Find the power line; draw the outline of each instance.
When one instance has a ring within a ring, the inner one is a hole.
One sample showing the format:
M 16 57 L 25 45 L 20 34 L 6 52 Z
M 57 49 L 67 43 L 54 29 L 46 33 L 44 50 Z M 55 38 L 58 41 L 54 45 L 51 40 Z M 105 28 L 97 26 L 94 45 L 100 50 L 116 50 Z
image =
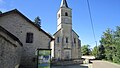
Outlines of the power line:
M 87 0 L 88 7 L 90 19 L 92 28 L 94 39 L 97 47 L 97 43 L 95 33 L 94 29 L 92 16 L 90 7 L 89 0 Z

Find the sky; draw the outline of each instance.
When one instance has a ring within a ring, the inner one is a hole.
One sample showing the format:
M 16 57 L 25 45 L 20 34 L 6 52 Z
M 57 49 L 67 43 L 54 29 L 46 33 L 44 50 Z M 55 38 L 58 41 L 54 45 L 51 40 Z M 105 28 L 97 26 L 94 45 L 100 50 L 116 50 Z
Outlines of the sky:
M 42 29 L 49 33 L 53 35 L 57 30 L 57 11 L 59 10 L 61 2 L 61 0 L 0 0 L 0 11 L 5 12 L 15 9 L 17 9 L 31 20 L 34 21 L 34 18 L 38 16 L 41 18 L 41 22 Z M 98 43 L 97 45 L 99 45 L 99 42 L 100 39 L 103 34 L 104 31 L 108 28 L 115 29 L 116 26 L 120 26 L 120 0 L 89 0 L 91 11 L 93 22 L 94 29 L 97 43 Z M 88 9 L 87 0 L 67 0 L 68 5 L 72 10 L 72 26 L 73 28 L 77 33 L 78 34 L 81 41 L 81 45 L 84 45 L 89 44 L 92 48 L 96 45 L 95 41 L 93 34 L 92 28 L 89 15 Z

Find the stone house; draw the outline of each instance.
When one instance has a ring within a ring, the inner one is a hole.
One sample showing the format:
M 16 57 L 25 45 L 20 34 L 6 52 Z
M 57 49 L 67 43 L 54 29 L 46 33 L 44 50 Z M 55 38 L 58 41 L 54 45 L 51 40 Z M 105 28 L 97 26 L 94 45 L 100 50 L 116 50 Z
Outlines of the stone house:
M 22 49 L 21 62 L 20 64 L 21 68 L 35 68 L 37 63 L 35 52 L 38 50 L 36 49 L 50 49 L 50 42 L 54 39 L 51 36 L 38 26 L 35 24 L 20 12 L 16 9 L 0 14 L 0 25 L 8 31 L 12 33 L 15 36 L 21 41 L 23 45 Z
M 22 47 L 23 46 L 19 39 L 9 32 L 2 27 L 0 25 L 0 68 L 18 68 L 20 64 Z

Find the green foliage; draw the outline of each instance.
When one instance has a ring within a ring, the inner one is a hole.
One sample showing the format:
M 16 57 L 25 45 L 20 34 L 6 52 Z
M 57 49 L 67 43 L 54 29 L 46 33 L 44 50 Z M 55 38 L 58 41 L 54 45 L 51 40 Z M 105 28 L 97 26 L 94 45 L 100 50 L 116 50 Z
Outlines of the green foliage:
M 96 57 L 97 59 L 98 55 L 98 48 L 99 47 L 95 46 L 92 51 L 92 55 Z
M 112 29 L 107 29 L 103 34 L 101 38 L 100 42 L 102 45 L 103 46 L 99 46 L 98 51 L 98 58 L 101 59 L 105 59 L 109 61 L 114 61 L 112 62 L 119 63 L 120 65 L 120 26 L 117 26 L 115 31 L 111 30 Z M 92 51 L 93 52 L 94 54 L 94 51 Z M 96 48 L 95 52 L 96 50 L 97 50 Z M 94 55 L 96 55 L 95 53 Z
M 92 55 L 96 57 L 96 59 L 104 59 L 105 57 L 105 49 L 103 45 L 98 45 L 100 46 L 95 46 L 92 51 Z
M 100 59 L 104 59 L 105 57 L 105 49 L 103 45 L 99 45 L 98 48 L 98 54 L 97 58 Z
M 38 15 L 34 20 L 34 22 L 37 26 L 41 27 L 41 20 Z
M 114 46 L 115 44 L 114 51 L 113 62 L 118 63 L 120 64 L 120 26 L 118 26 L 117 25 L 116 30 L 114 33 Z
M 113 31 L 109 28 L 104 32 L 103 33 L 103 34 L 101 38 L 100 43 L 106 46 L 108 46 L 112 44 L 112 39 L 113 35 L 112 37 Z
M 83 45 L 81 48 L 82 55 L 90 55 L 91 53 L 90 46 L 88 45 Z
M 113 36 L 113 31 L 112 30 L 108 28 L 103 34 L 101 38 L 100 42 L 104 47 L 105 51 L 104 49 L 105 52 L 104 56 L 105 54 L 105 58 L 104 59 L 112 61 L 113 60 L 112 56 L 113 58 L 112 52 L 113 54 L 112 48 L 114 47 Z

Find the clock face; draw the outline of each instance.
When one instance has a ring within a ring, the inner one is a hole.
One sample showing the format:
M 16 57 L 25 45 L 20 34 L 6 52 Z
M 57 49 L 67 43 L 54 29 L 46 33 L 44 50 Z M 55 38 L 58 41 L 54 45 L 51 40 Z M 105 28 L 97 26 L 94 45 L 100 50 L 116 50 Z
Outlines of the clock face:
M 65 23 L 68 23 L 69 20 L 66 18 L 65 19 Z

